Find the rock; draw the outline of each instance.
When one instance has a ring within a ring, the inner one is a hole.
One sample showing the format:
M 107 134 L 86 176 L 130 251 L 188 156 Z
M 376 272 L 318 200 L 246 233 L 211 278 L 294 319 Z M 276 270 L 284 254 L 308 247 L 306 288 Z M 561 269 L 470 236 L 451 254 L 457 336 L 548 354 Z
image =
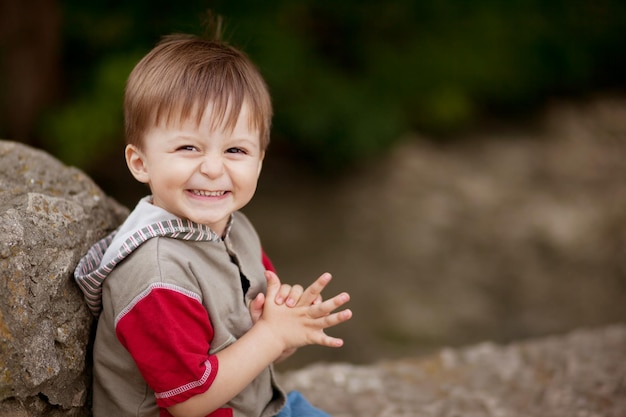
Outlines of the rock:
M 73 279 L 73 270 L 78 261 L 92 243 L 116 227 L 127 214 L 127 210 L 108 197 L 80 170 L 66 166 L 46 153 L 14 142 L 0 141 L 0 274 L 0 417 L 69 416 L 89 415 L 88 402 L 89 373 L 86 367 L 87 349 L 92 322 L 92 318 Z
M 455 417 L 575 417 L 626 417 L 626 325 L 614 325 L 594 329 L 578 330 L 564 336 L 535 339 L 501 346 L 490 343 L 484 343 L 462 349 L 445 349 L 434 355 L 415 359 L 403 359 L 358 366 L 347 364 L 315 364 L 298 371 L 289 371 L 281 376 L 284 388 L 300 390 L 315 405 L 325 410 L 335 417 L 357 416 L 362 417 Z

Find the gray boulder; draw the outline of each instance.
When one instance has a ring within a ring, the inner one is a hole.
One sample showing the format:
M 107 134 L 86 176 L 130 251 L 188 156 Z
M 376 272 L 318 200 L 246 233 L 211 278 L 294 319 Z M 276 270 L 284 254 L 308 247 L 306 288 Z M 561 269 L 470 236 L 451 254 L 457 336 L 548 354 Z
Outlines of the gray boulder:
M 89 416 L 88 398 L 89 378 L 86 362 L 92 319 L 73 280 L 73 270 L 78 261 L 92 243 L 116 227 L 127 214 L 127 210 L 108 197 L 80 170 L 64 165 L 46 153 L 15 142 L 0 141 L 0 410 L 0 417 L 71 416 Z
M 417 358 L 402 359 L 359 366 L 348 364 L 315 364 L 301 370 L 288 372 L 282 376 L 284 386 L 304 393 L 311 402 L 336 417 L 534 417 L 626 417 L 626 325 L 615 325 L 592 329 L 580 329 L 569 334 L 522 341 L 504 346 L 491 343 L 483 343 L 462 349 L 443 349 L 438 354 Z

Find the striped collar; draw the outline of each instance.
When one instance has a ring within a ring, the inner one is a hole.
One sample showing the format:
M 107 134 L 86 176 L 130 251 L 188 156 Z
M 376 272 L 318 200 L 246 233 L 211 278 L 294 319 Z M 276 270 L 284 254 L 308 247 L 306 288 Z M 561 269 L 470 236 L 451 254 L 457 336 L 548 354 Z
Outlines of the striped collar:
M 195 241 L 208 241 L 221 242 L 223 239 L 207 226 L 176 217 L 164 210 L 152 205 L 149 196 L 142 199 L 120 228 L 94 244 L 80 261 L 74 272 L 74 276 L 78 285 L 83 292 L 88 306 L 95 317 L 99 316 L 102 306 L 101 294 L 103 282 L 113 269 L 143 243 L 154 237 L 167 237 L 184 240 Z M 233 217 L 231 215 L 224 237 L 229 235 L 233 223 Z

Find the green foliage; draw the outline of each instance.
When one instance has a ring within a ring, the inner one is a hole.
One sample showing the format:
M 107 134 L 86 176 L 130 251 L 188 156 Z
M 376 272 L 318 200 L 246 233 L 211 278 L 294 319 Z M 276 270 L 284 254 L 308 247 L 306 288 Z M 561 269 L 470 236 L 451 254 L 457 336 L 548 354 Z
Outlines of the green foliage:
M 123 143 L 121 131 L 123 126 L 123 113 L 122 106 L 124 85 L 126 79 L 139 57 L 132 55 L 128 57 L 118 56 L 104 60 L 94 75 L 92 87 L 78 95 L 70 102 L 61 108 L 50 111 L 42 121 L 42 128 L 46 133 L 43 139 L 48 148 L 56 150 L 56 155 L 68 164 L 84 167 L 97 160 L 99 155 L 105 154 L 121 147 Z
M 65 155 L 85 164 L 100 142 L 107 147 L 118 134 L 122 87 L 136 50 L 145 53 L 161 35 L 179 31 L 202 34 L 202 17 L 208 7 L 225 18 L 225 37 L 248 52 L 269 82 L 275 105 L 273 140 L 289 146 L 318 166 L 334 168 L 383 150 L 406 133 L 414 130 L 442 133 L 454 132 L 472 125 L 488 113 L 496 116 L 530 109 L 552 95 L 587 93 L 599 89 L 625 87 L 626 59 L 622 51 L 626 50 L 626 5 L 620 0 L 510 0 L 505 2 L 493 0 L 437 0 L 335 1 L 323 0 L 227 1 L 171 3 L 163 1 L 119 3 L 115 8 L 106 3 L 66 0 L 68 60 L 68 72 L 72 77 L 72 94 L 65 108 L 51 115 L 48 123 Z

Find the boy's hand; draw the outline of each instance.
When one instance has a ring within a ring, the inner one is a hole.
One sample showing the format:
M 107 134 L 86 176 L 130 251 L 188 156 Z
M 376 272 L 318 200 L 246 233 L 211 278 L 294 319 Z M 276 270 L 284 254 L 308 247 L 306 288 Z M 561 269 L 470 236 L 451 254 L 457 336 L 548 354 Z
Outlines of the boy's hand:
M 292 307 L 275 303 L 264 303 L 263 311 L 258 323 L 268 327 L 284 347 L 283 351 L 310 344 L 316 344 L 329 347 L 339 347 L 343 345 L 343 340 L 325 335 L 324 330 L 348 320 L 352 317 L 352 312 L 348 309 L 333 313 L 333 311 L 347 303 L 349 299 L 348 293 L 343 293 L 322 302 L 320 298 L 320 293 L 330 280 L 330 274 L 324 274 L 304 291 L 297 305 Z M 267 299 L 275 299 L 281 288 L 280 281 L 274 272 L 266 271 L 266 277 L 268 281 Z
M 290 307 L 295 306 L 298 302 L 303 294 L 303 287 L 297 284 L 292 286 L 288 284 L 281 284 L 280 288 L 274 300 L 276 304 L 280 305 L 285 304 Z
M 275 298 L 275 303 L 279 305 L 285 304 L 290 307 L 317 304 L 322 302 L 321 292 L 330 281 L 332 276 L 328 273 L 324 273 L 312 284 L 304 290 L 301 285 L 295 285 L 291 286 L 287 284 L 282 284 Z
M 292 286 L 288 284 L 282 284 L 274 299 L 276 304 L 280 305 L 284 304 L 290 307 L 318 304 L 322 302 L 321 292 L 332 278 L 329 273 L 324 273 L 312 284 L 305 290 L 299 285 Z M 253 324 L 259 320 L 262 314 L 265 301 L 265 294 L 259 293 L 255 299 L 250 302 L 249 309 Z M 279 362 L 291 356 L 298 348 L 291 348 L 283 352 L 276 362 Z
M 263 293 L 259 293 L 255 299 L 251 301 L 249 306 L 250 314 L 252 319 L 253 325 L 259 320 L 263 311 L 263 306 L 265 302 L 265 297 Z M 276 359 L 275 363 L 281 362 L 292 355 L 297 351 L 297 348 L 293 348 L 284 350 L 278 359 Z
M 315 304 L 320 304 L 323 300 L 321 294 L 322 291 L 332 278 L 330 273 L 324 273 L 312 284 L 304 291 L 301 285 L 297 285 L 281 284 L 280 288 L 274 300 L 277 305 L 285 304 L 290 307 Z M 249 309 L 253 324 L 257 322 L 261 316 L 265 299 L 265 294 L 259 293 L 255 299 L 250 302 Z

